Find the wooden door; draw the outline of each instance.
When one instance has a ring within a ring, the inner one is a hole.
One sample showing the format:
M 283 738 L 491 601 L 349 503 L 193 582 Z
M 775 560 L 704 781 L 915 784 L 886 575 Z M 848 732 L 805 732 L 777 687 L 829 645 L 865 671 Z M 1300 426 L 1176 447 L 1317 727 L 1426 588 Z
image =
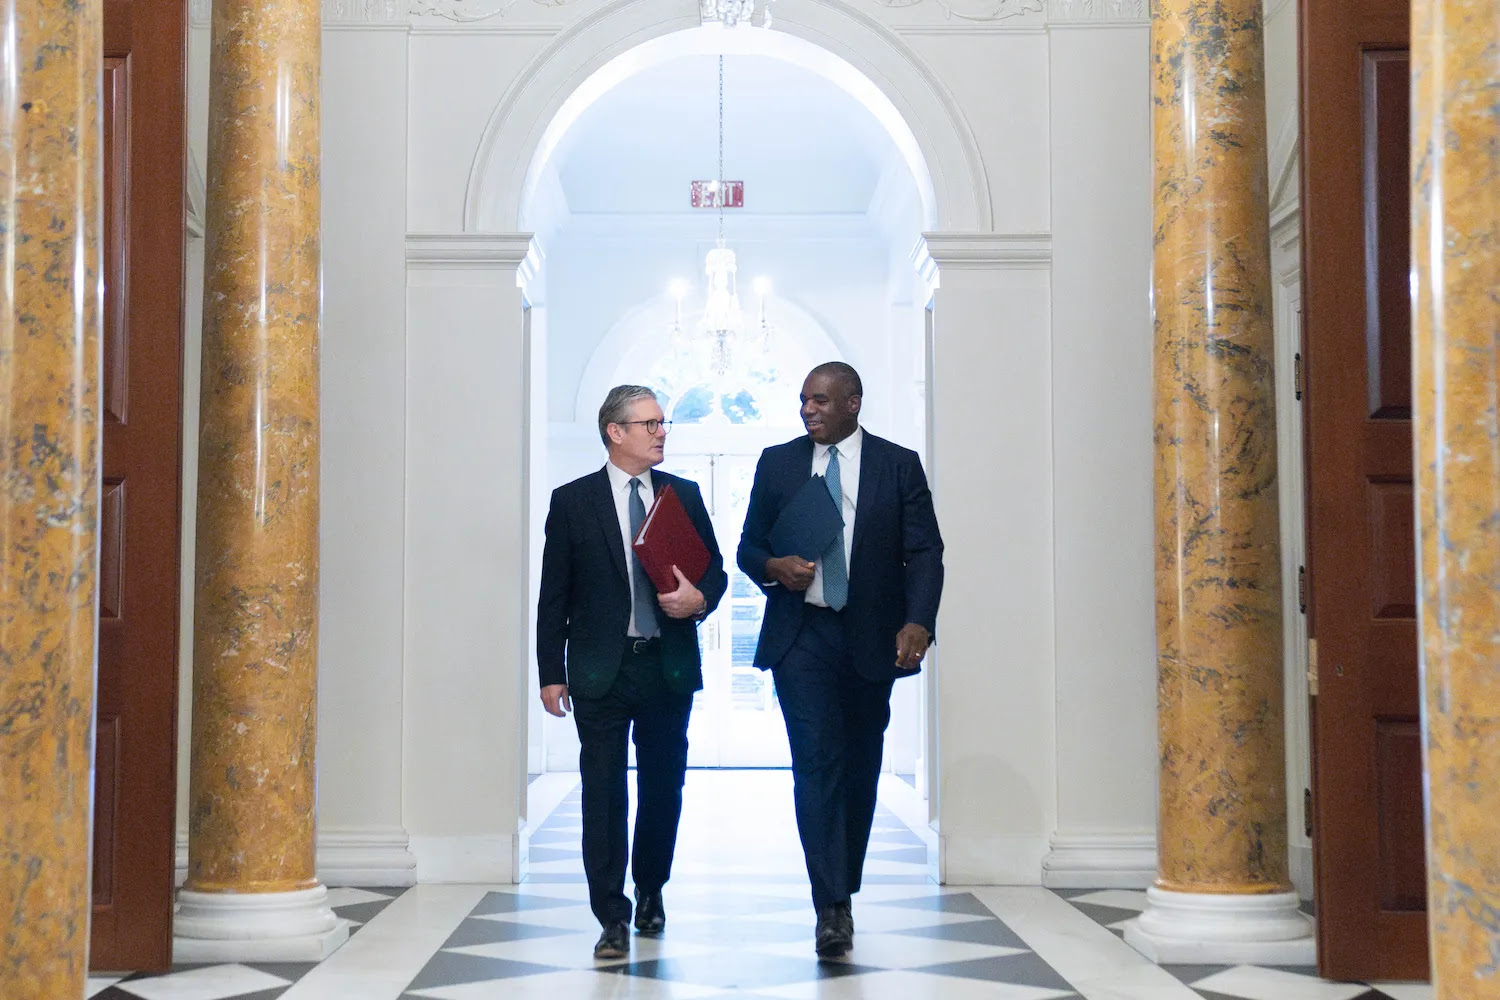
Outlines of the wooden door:
M 1311 633 L 1318 643 L 1314 751 L 1315 862 L 1320 972 L 1335 979 L 1426 979 L 1428 971 L 1414 542 L 1409 265 L 1409 14 L 1406 0 L 1303 0 L 1301 70 L 1304 280 Z
M 91 967 L 106 970 L 162 970 L 170 965 L 174 877 L 181 466 L 182 285 L 184 273 L 185 7 L 183 3 L 107 0 L 105 7 L 103 85 L 104 322 L 103 327 L 103 449 L 99 584 L 99 662 L 94 817 Z

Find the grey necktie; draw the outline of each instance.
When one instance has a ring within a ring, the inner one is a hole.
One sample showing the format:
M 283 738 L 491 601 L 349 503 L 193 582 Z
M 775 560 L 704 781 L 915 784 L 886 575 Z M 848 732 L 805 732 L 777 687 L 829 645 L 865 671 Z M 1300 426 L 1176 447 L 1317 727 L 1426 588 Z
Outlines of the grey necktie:
M 824 600 L 829 607 L 837 611 L 843 609 L 847 602 L 848 588 L 848 571 L 846 561 L 843 530 L 842 529 L 825 551 L 822 558 Z M 841 513 L 843 509 L 843 493 L 841 485 L 841 474 L 838 449 L 830 446 L 828 464 L 826 472 L 826 484 Z
M 649 638 L 658 635 L 657 619 L 655 614 L 656 589 L 633 551 L 630 556 L 635 626 L 642 637 Z M 642 483 L 639 478 L 632 478 L 629 482 L 629 515 L 631 543 L 638 537 L 641 526 L 645 519 L 646 509 L 639 493 Z

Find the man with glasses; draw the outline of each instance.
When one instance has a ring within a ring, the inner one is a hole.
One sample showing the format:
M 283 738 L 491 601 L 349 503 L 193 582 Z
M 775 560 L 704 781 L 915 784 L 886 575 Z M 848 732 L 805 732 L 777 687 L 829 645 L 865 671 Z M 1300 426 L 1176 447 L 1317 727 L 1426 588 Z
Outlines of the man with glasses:
M 669 878 L 681 809 L 688 747 L 687 732 L 693 694 L 703 686 L 696 625 L 716 608 L 728 583 L 710 519 L 697 483 L 652 470 L 663 461 L 667 422 L 651 388 L 626 384 L 612 389 L 599 410 L 598 428 L 609 457 L 604 468 L 554 490 L 547 518 L 537 619 L 537 648 L 542 700 L 548 713 L 561 717 L 571 708 L 581 743 L 583 857 L 592 910 L 604 929 L 593 951 L 596 960 L 626 957 L 632 904 L 623 891 L 628 852 L 635 886 L 635 927 L 640 934 L 659 935 L 666 924 L 661 890 Z M 677 589 L 659 594 L 632 552 L 632 543 L 658 489 L 671 484 L 710 554 L 710 565 L 696 585 L 675 568 Z M 633 842 L 628 838 L 627 739 L 632 732 L 636 749 L 638 806 Z

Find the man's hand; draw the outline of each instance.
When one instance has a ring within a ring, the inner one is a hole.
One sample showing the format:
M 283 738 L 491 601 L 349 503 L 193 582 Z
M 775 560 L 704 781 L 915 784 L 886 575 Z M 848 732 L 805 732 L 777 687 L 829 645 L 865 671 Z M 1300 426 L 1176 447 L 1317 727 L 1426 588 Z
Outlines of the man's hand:
M 540 694 L 545 710 L 553 716 L 564 717 L 572 708 L 566 684 L 554 684 L 541 687 Z
M 909 671 L 917 669 L 926 652 L 931 640 L 931 634 L 924 626 L 914 623 L 908 623 L 902 627 L 897 636 L 897 656 L 895 665 L 898 670 Z
M 702 593 L 686 579 L 678 567 L 674 565 L 672 569 L 678 583 L 677 589 L 669 593 L 658 593 L 658 600 L 661 607 L 673 619 L 683 619 L 695 616 L 706 608 L 706 601 Z
M 794 555 L 779 557 L 766 560 L 766 575 L 791 591 L 806 591 L 815 578 L 815 564 Z

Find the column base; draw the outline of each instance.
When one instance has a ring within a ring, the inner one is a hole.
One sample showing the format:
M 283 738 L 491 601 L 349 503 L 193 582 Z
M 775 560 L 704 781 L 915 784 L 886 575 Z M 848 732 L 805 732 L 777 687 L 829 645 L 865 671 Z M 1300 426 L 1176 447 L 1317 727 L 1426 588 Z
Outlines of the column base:
M 1295 892 L 1268 894 L 1212 894 L 1172 892 L 1153 887 L 1147 890 L 1148 904 L 1141 916 L 1125 924 L 1124 941 L 1156 964 L 1232 964 L 1315 965 L 1316 953 L 1313 920 L 1299 910 L 1299 900 Z
M 328 889 L 321 884 L 311 889 L 277 893 L 250 893 L 179 891 L 174 927 L 173 964 L 248 962 L 321 962 L 349 939 L 349 922 L 336 916 L 326 902 Z

